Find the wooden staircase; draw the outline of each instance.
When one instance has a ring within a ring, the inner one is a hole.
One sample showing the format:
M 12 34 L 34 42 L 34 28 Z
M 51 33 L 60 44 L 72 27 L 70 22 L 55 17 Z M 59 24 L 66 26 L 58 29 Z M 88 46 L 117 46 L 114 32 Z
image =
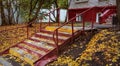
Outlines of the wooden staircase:
M 36 33 L 31 37 L 27 39 L 22 41 L 14 46 L 10 48 L 1 54 L 5 53 L 9 53 L 8 52 L 14 56 L 15 56 L 25 61 L 31 65 L 32 66 L 44 66 L 48 63 L 56 59 L 58 55 L 58 51 L 64 47 L 66 45 L 71 44 L 69 43 L 74 42 L 72 41 L 82 33 L 80 32 L 84 32 L 85 28 L 85 22 L 82 22 L 82 30 L 81 27 L 79 31 L 78 29 L 76 30 L 74 26 L 74 22 L 71 21 L 73 20 L 77 17 L 85 13 L 94 8 L 94 7 L 91 8 L 83 12 L 77 16 L 73 17 L 72 19 L 67 22 L 63 23 L 60 27 L 59 25 L 59 21 L 58 24 L 58 26 L 57 27 L 53 26 L 50 26 L 50 22 L 49 21 L 49 26 L 48 26 L 44 28 L 41 27 L 42 24 L 40 22 L 40 31 Z M 28 29 L 28 25 L 27 27 L 27 38 L 29 34 L 28 33 L 29 32 Z M 65 25 L 70 24 L 70 26 L 67 26 Z
M 59 31 L 58 34 L 58 46 L 57 46 L 55 42 L 56 38 L 56 37 L 55 35 L 53 39 L 53 36 L 54 32 L 50 30 L 42 29 L 41 28 L 40 32 L 36 33 L 31 37 L 30 38 L 23 41 L 19 43 L 15 46 L 9 49 L 9 53 L 24 60 L 33 66 L 44 66 L 48 63 L 56 59 L 57 57 L 58 48 L 59 46 L 59 48 L 64 46 L 66 44 L 70 43 L 72 39 L 70 38 L 72 37 L 71 34 L 72 33 L 64 32 Z M 78 35 L 77 34 L 79 34 L 79 32 L 77 33 L 76 32 L 74 37 Z

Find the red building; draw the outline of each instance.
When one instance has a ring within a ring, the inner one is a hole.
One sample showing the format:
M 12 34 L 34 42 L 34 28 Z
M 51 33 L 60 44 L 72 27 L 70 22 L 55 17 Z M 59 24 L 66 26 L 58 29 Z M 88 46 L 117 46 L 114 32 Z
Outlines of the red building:
M 82 20 L 86 22 L 90 22 L 101 23 L 111 22 L 112 19 L 111 19 L 114 13 L 115 15 L 116 13 L 116 0 L 69 0 L 70 6 L 68 12 L 68 20 L 69 20 L 74 17 L 77 16 L 79 17 L 76 17 L 73 21 L 75 22 L 82 21 Z M 79 15 L 80 14 L 82 15 Z

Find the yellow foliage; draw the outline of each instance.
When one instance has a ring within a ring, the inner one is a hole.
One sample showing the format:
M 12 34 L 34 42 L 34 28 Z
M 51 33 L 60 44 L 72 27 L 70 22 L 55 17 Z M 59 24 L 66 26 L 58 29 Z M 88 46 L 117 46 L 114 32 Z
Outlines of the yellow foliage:
M 60 32 L 72 33 L 72 29 L 70 28 L 65 28 L 63 27 L 58 30 Z M 57 30 L 55 29 L 58 27 L 53 26 L 48 26 L 44 29 L 51 31 Z M 74 32 L 76 31 L 75 29 Z
M 78 65 L 80 64 L 75 61 L 70 57 L 64 56 L 62 56 L 58 58 L 57 61 L 55 61 L 52 65 L 58 64 L 61 65 L 67 64 L 69 66 L 80 66 Z

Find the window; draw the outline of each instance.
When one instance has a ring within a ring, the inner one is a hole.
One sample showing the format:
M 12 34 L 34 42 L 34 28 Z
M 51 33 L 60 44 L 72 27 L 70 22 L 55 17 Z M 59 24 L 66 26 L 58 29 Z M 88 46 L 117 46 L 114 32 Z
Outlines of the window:
M 81 3 L 88 2 L 90 0 L 75 0 L 75 3 Z
M 82 17 L 78 14 L 76 14 L 77 18 L 76 16 L 76 21 L 78 22 L 82 21 Z

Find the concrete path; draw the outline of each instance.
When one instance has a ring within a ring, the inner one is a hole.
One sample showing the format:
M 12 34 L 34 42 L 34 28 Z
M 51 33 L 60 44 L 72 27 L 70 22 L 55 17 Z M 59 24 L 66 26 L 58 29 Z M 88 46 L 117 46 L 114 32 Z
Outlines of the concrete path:
M 0 57 L 0 64 L 4 66 L 14 66 L 12 64 L 7 61 L 2 57 Z

